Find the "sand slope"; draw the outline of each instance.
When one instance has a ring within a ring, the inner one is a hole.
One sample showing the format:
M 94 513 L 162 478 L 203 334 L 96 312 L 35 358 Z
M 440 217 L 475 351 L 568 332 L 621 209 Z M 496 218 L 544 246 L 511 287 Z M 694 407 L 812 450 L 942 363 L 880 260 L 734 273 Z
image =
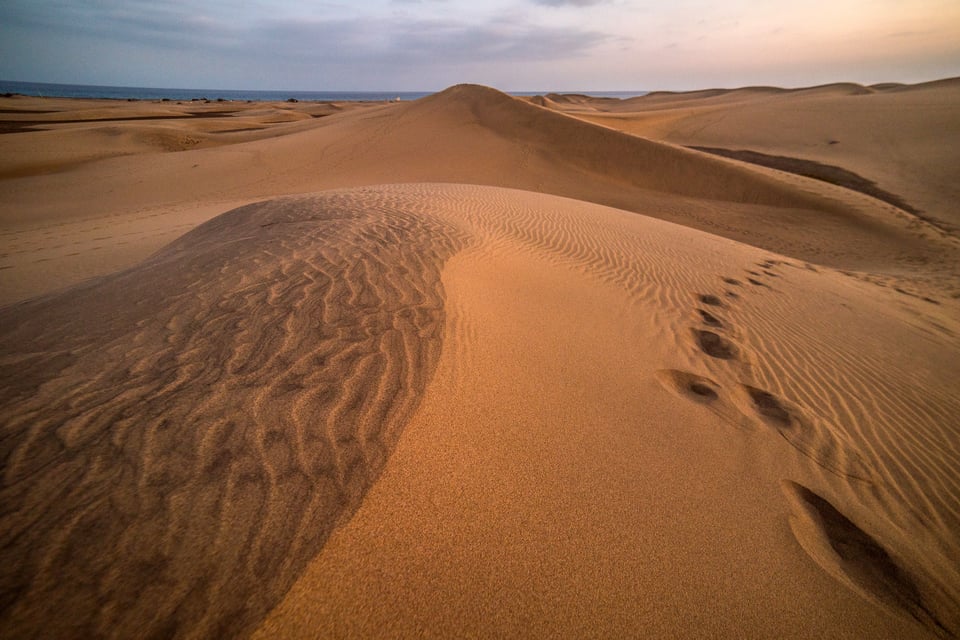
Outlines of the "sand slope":
M 878 183 L 880 187 L 901 197 L 925 216 L 955 233 L 960 229 L 960 211 L 956 204 L 960 196 L 960 116 L 956 107 L 960 94 L 960 78 L 909 86 L 901 85 L 866 87 L 849 83 L 794 90 L 759 88 L 682 93 L 659 93 L 624 101 L 583 101 L 578 104 L 556 104 L 558 108 L 588 120 L 640 135 L 685 145 L 743 149 L 807 159 L 848 169 Z
M 315 119 L 304 105 L 286 119 L 263 105 L 202 119 L 212 142 L 176 152 L 143 143 L 157 122 L 121 119 L 117 105 L 96 105 L 51 129 L 1 135 L 0 147 L 63 135 L 78 154 L 74 164 L 0 179 L 4 301 L 0 314 L 0 636 L 210 637 L 477 636 L 953 637 L 960 633 L 960 399 L 960 274 L 953 232 L 895 206 L 835 185 L 647 139 L 581 119 L 588 108 L 605 117 L 637 106 L 577 96 L 549 96 L 535 104 L 480 87 L 460 86 L 415 103 L 331 109 Z M 950 83 L 923 88 L 832 86 L 800 92 L 766 89 L 650 97 L 667 114 L 680 102 L 771 99 L 836 100 L 952 89 Z M 104 157 L 82 156 L 106 126 L 125 130 Z M 202 120 L 182 113 L 161 123 L 179 136 Z M 235 117 L 264 127 L 215 137 Z M 137 104 L 147 114 L 177 107 Z
M 4 556 L 5 629 L 17 635 L 58 634 L 218 635 L 250 632 L 294 584 L 263 630 L 312 638 L 317 633 L 520 632 L 524 629 L 602 636 L 624 629 L 655 629 L 666 636 L 690 628 L 731 635 L 745 627 L 799 638 L 839 629 L 854 635 L 916 636 L 956 627 L 958 538 L 956 417 L 957 340 L 905 322 L 894 293 L 719 238 L 614 209 L 530 193 L 472 186 L 402 185 L 340 191 L 243 207 L 202 226 L 137 268 L 4 311 Z M 899 582 L 871 578 L 889 571 L 869 553 L 847 557 L 844 536 L 859 532 L 888 553 Z M 854 524 L 821 524 L 785 479 L 821 496 Z M 388 472 L 354 518 L 344 525 L 385 466 Z M 853 589 L 820 574 L 802 549 Z M 396 463 L 386 460 L 411 416 Z M 727 582 L 746 585 L 740 597 L 725 597 Z M 792 508 L 798 545 L 785 526 Z M 782 615 L 817 609 L 814 619 Z
M 937 230 L 887 204 L 813 180 L 782 174 L 611 131 L 482 87 L 459 86 L 415 103 L 368 107 L 293 125 L 293 133 L 281 128 L 264 139 L 178 153 L 148 153 L 89 162 L 62 173 L 0 180 L 0 214 L 5 226 L 6 262 L 0 265 L 0 291 L 7 302 L 131 264 L 200 221 L 239 204 L 277 195 L 368 184 L 426 181 L 484 184 L 551 193 L 644 213 L 801 258 L 844 268 L 907 271 L 918 261 L 928 262 L 944 253 Z M 0 144 L 11 138 L 45 134 L 21 133 L 0 137 Z
M 926 636 L 923 630 L 872 614 L 868 599 L 934 630 L 955 625 L 957 498 L 951 490 L 907 497 L 908 487 L 954 486 L 955 421 L 952 417 L 956 341 L 905 327 L 901 313 L 889 310 L 891 294 L 716 238 L 571 201 L 462 187 L 450 213 L 478 221 L 482 244 L 457 256 L 443 274 L 448 304 L 447 339 L 437 373 L 386 474 L 351 522 L 330 543 L 263 628 L 263 638 L 279 633 L 308 638 L 317 627 L 337 635 L 491 633 L 607 637 L 618 634 L 810 637 L 820 634 L 860 636 Z M 841 547 L 860 530 L 893 553 L 906 582 L 860 579 L 883 571 L 869 554 L 817 553 L 823 567 L 854 583 L 863 600 L 809 574 L 798 550 Z M 784 479 L 812 488 L 859 524 L 835 530 L 809 521 Z M 903 378 L 885 364 L 891 341 L 908 345 L 914 361 L 901 360 Z M 943 374 L 940 380 L 914 378 L 918 362 Z M 862 331 L 841 320 L 846 315 L 868 318 Z M 783 521 L 797 519 L 797 546 Z
M 451 230 L 411 207 L 400 208 L 385 192 L 298 200 L 238 209 L 202 226 L 137 268 L 63 294 L 14 307 L 3 314 L 3 543 L 5 629 L 15 635 L 98 636 L 168 635 L 174 630 L 204 637 L 240 634 L 269 610 L 340 520 L 348 516 L 383 465 L 437 360 L 442 327 L 439 269 L 458 244 Z

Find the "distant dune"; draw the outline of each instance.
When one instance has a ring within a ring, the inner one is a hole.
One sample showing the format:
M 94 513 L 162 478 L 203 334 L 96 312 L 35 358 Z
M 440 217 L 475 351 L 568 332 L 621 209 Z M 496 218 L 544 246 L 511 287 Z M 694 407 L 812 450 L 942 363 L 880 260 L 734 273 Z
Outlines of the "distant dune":
M 368 184 L 426 181 L 482 184 L 551 193 L 651 215 L 811 261 L 849 269 L 904 270 L 943 256 L 934 227 L 926 228 L 920 218 L 820 182 L 756 169 L 586 123 L 482 87 L 460 86 L 418 102 L 348 108 L 338 115 L 272 124 L 285 112 L 327 113 L 327 107 L 299 104 L 273 108 L 241 104 L 215 106 L 224 116 L 161 121 L 181 128 L 183 140 L 201 139 L 209 129 L 237 129 L 239 122 L 262 122 L 263 130 L 223 134 L 216 147 L 198 143 L 191 153 L 157 153 L 139 142 L 150 138 L 147 121 L 98 122 L 77 141 L 77 125 L 53 125 L 55 132 L 4 135 L 3 142 L 30 152 L 10 153 L 6 174 L 19 175 L 45 165 L 43 174 L 0 180 L 0 216 L 8 227 L 11 250 L 0 272 L 0 300 L 10 301 L 132 264 L 199 222 L 233 206 L 285 194 Z M 831 162 L 869 178 L 937 220 L 945 217 L 927 209 L 905 189 L 888 185 L 860 165 Z M 89 115 L 69 101 L 69 119 L 109 115 L 97 106 Z M 739 126 L 745 139 L 767 124 L 755 117 Z M 703 146 L 733 147 L 728 139 L 683 140 Z M 946 160 L 953 147 L 943 143 L 932 157 Z M 158 106 L 131 102 L 130 108 L 154 114 Z M 83 148 L 112 157 L 85 160 Z M 199 108 L 164 104 L 162 109 L 194 112 Z M 889 113 L 912 121 L 922 116 L 898 110 Z M 936 171 L 949 172 L 954 164 L 943 162 Z M 739 148 L 770 149 L 762 145 L 743 144 Z M 779 129 L 770 128 L 765 135 L 774 140 Z M 215 105 L 204 105 L 203 115 L 212 113 Z M 260 115 L 245 116 L 245 107 Z
M 960 211 L 955 204 L 960 198 L 960 150 L 958 135 L 960 120 L 956 107 L 960 94 L 960 79 L 956 78 L 913 85 L 890 84 L 867 87 L 846 83 L 791 90 L 762 87 L 682 93 L 659 92 L 617 103 L 595 103 L 589 111 L 578 111 L 572 106 L 563 110 L 569 114 L 631 133 L 688 146 L 714 147 L 792 157 L 841 167 L 877 184 L 880 189 L 898 196 L 926 217 L 956 232 L 960 227 Z
M 212 105 L 0 99 L 8 132 L 0 137 L 0 211 L 4 248 L 0 262 L 0 440 L 4 471 L 0 492 L 0 635 L 12 637 L 415 637 L 488 636 L 593 637 L 952 637 L 960 633 L 960 254 L 951 192 L 958 83 L 949 81 L 912 87 L 837 85 L 801 90 L 762 88 L 651 95 L 623 101 L 556 95 L 522 99 L 466 84 L 409 104 Z M 690 145 L 797 158 L 862 175 L 911 206 L 877 199 L 827 175 L 812 177 L 697 151 Z

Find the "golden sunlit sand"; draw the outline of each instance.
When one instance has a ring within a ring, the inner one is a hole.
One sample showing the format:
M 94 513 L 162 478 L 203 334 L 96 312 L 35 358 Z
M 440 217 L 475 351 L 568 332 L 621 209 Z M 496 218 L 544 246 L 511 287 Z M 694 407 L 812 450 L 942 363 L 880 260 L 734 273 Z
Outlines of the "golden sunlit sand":
M 765 88 L 652 95 L 623 101 L 564 95 L 519 98 L 465 84 L 411 103 L 127 103 L 14 97 L 0 99 L 0 223 L 0 350 L 3 481 L 0 487 L 0 635 L 12 637 L 898 637 L 952 637 L 960 633 L 960 226 L 960 148 L 947 133 L 960 127 L 960 83 L 947 81 L 911 86 L 836 85 L 793 91 Z

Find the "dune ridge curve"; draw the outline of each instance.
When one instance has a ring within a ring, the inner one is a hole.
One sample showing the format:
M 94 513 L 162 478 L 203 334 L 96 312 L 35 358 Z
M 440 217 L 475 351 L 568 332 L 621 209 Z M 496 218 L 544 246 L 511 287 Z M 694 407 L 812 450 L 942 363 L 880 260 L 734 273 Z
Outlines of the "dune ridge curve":
M 383 192 L 370 194 L 335 194 L 278 201 L 241 208 L 203 225 L 140 266 L 54 296 L 7 308 L 0 314 L 2 458 L 0 562 L 4 567 L 0 596 L 4 633 L 16 636 L 204 637 L 245 635 L 278 600 L 335 527 L 354 510 L 386 460 L 435 365 L 442 341 L 443 297 L 438 270 L 461 242 L 453 229 L 407 201 L 403 207 Z

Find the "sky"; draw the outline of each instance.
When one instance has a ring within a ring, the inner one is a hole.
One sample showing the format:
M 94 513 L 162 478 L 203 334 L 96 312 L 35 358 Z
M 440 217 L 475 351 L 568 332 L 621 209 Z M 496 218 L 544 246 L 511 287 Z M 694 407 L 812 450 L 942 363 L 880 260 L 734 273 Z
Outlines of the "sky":
M 413 0 L 354 0 L 350 2 L 303 0 L 0 0 L 0 80 L 172 88 L 331 91 L 338 90 L 434 91 L 462 82 L 485 84 L 507 91 L 576 90 L 590 91 L 682 89 L 760 85 L 795 87 L 835 82 L 918 82 L 960 75 L 960 0 Z

